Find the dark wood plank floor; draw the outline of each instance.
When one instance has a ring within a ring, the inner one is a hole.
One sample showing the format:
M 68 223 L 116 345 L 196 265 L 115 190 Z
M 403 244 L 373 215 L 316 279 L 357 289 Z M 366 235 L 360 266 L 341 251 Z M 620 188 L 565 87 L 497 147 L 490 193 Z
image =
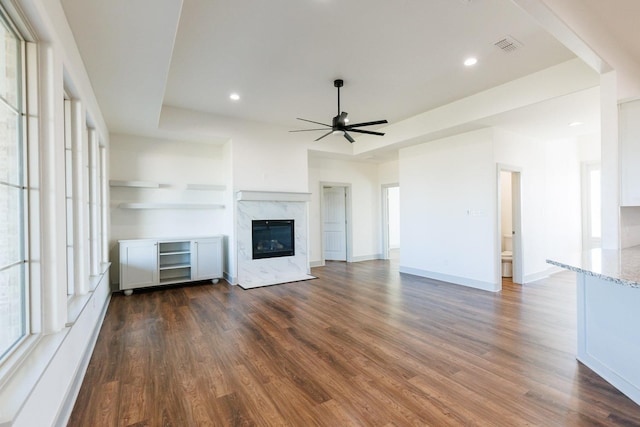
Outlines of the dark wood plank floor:
M 443 426 L 447 425 L 548 426 L 640 425 L 640 407 L 575 360 L 576 326 L 574 274 L 567 272 L 523 287 L 506 282 L 503 292 L 496 294 L 399 274 L 396 262 L 374 261 L 351 264 L 334 262 L 312 271 L 319 279 L 250 290 L 232 287 L 224 282 L 135 292 L 131 297 L 114 294 L 69 424 L 73 426 L 214 426 L 254 425 L 261 426 Z

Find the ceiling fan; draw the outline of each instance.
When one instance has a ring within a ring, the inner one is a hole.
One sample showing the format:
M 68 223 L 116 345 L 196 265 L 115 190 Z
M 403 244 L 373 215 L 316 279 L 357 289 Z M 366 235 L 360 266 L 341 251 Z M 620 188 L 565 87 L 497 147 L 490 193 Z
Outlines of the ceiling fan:
M 356 129 L 362 127 L 388 123 L 388 120 L 381 120 L 352 124 L 348 124 L 347 112 L 341 111 L 340 106 L 340 89 L 344 84 L 343 79 L 336 79 L 334 82 L 334 87 L 336 87 L 338 91 L 338 113 L 332 120 L 332 125 L 327 124 L 301 118 L 296 118 L 299 120 L 325 126 L 325 128 L 306 129 L 298 130 L 292 130 L 289 132 L 299 132 L 325 130 L 330 129 L 329 131 L 315 140 L 318 141 L 331 134 L 338 134 L 342 133 L 345 138 L 351 143 L 356 142 L 346 131 L 372 135 L 383 136 L 385 133 L 358 129 Z

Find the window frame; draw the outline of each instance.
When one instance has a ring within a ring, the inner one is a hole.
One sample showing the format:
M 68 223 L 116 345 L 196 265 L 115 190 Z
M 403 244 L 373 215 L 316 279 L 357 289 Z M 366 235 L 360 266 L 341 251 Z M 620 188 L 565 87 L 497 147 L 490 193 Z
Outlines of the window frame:
M 16 93 L 15 106 L 8 100 L 0 95 L 0 102 L 16 115 L 16 148 L 18 152 L 17 164 L 19 168 L 16 183 L 6 182 L 1 182 L 0 185 L 11 187 L 19 190 L 19 207 L 20 227 L 18 239 L 20 243 L 19 259 L 4 266 L 0 266 L 2 272 L 16 267 L 20 267 L 21 285 L 21 335 L 8 348 L 0 348 L 0 367 L 2 367 L 17 354 L 32 334 L 32 326 L 34 318 L 32 307 L 32 289 L 30 277 L 30 236 L 29 232 L 30 214 L 29 196 L 30 186 L 30 167 L 28 145 L 28 132 L 27 113 L 28 109 L 27 96 L 27 77 L 28 71 L 26 66 L 27 48 L 27 41 L 4 8 L 0 6 L 0 22 L 15 38 L 17 43 L 16 54 Z

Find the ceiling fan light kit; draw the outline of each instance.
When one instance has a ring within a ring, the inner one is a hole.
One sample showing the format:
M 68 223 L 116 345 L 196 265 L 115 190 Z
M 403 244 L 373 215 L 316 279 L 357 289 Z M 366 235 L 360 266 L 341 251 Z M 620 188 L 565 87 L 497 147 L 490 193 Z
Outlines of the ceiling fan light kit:
M 388 123 L 388 120 L 379 120 L 352 124 L 348 124 L 348 113 L 340 110 L 340 88 L 344 86 L 344 81 L 341 79 L 334 80 L 334 85 L 337 89 L 338 109 L 338 113 L 332 120 L 332 124 L 331 125 L 301 118 L 296 118 L 299 120 L 324 126 L 326 128 L 320 128 L 296 130 L 289 131 L 291 132 L 302 132 L 309 131 L 328 130 L 328 132 L 314 140 L 318 141 L 331 134 L 342 134 L 351 143 L 355 142 L 348 132 L 367 134 L 379 136 L 383 136 L 385 133 L 359 129 L 355 129 L 362 127 Z

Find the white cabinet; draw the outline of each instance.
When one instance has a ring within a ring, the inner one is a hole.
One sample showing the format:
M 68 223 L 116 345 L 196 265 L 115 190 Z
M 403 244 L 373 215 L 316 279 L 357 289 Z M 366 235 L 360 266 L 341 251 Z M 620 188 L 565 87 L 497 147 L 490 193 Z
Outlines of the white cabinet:
M 208 238 L 198 239 L 193 241 L 195 258 L 195 262 L 193 264 L 193 280 L 202 280 L 222 277 L 222 238 L 217 237 L 215 238 Z
M 120 289 L 124 290 L 155 285 L 158 281 L 158 259 L 157 242 L 149 240 L 138 240 L 134 241 L 124 241 L 120 242 Z
M 640 206 L 640 101 L 633 101 L 620 104 L 619 109 L 620 173 L 621 206 Z
M 211 237 L 153 240 L 149 239 L 129 240 L 119 240 L 120 258 L 120 289 L 130 296 L 132 289 L 210 279 L 215 283 L 223 276 L 222 259 L 222 236 Z

